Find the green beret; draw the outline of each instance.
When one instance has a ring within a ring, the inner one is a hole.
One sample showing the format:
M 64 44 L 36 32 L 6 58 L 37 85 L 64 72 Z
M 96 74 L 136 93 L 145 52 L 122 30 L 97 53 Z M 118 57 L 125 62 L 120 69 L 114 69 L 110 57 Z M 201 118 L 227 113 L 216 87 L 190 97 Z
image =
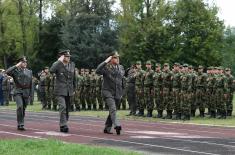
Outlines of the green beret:
M 191 69 L 194 67 L 191 65 L 187 66 Z
M 188 64 L 183 64 L 183 67 L 188 67 Z
M 180 64 L 178 63 L 174 63 L 174 66 L 180 66 Z

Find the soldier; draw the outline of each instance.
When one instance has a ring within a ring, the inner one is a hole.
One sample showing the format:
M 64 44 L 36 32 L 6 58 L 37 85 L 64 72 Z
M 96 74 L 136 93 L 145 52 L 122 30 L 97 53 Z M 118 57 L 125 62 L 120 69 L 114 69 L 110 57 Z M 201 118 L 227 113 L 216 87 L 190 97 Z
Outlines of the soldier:
M 82 77 L 83 76 L 79 75 L 79 70 L 76 68 L 75 72 L 76 74 L 75 73 L 76 77 L 75 75 L 76 81 L 76 87 L 75 94 L 73 98 L 76 109 L 76 111 L 80 111 L 80 104 L 81 100 L 80 102 L 81 92 L 81 83 Z
M 55 74 L 51 74 L 50 87 L 50 88 L 52 92 L 51 91 L 52 98 L 53 110 L 56 111 L 57 111 L 58 102 L 57 101 L 55 93 L 55 89 L 56 75 Z
M 64 50 L 60 52 L 59 51 L 59 56 L 60 56 L 56 62 L 54 62 L 50 69 L 50 71 L 53 75 L 54 72 L 56 76 L 56 81 L 55 86 L 54 93 L 58 102 L 59 108 L 60 118 L 60 122 L 59 124 L 60 128 L 60 132 L 68 132 L 69 130 L 67 123 L 67 122 L 69 118 L 69 110 L 71 102 L 71 97 L 74 95 L 75 91 L 76 84 L 75 73 L 75 64 L 72 62 L 70 60 L 71 55 L 69 50 Z
M 91 103 L 92 105 L 91 100 L 91 96 L 90 98 L 91 94 L 91 84 L 90 71 L 89 69 L 85 69 L 84 80 L 84 89 L 85 99 L 87 107 L 87 110 L 91 110 Z
M 9 76 L 13 77 L 15 83 L 14 94 L 14 100 L 16 101 L 17 107 L 17 125 L 18 123 L 17 129 L 20 130 L 25 130 L 24 126 L 24 122 L 25 112 L 27 105 L 29 102 L 31 93 L 32 83 L 32 71 L 28 69 L 27 68 L 27 61 L 25 57 L 21 57 L 23 58 L 18 59 L 18 63 L 14 66 L 10 67 L 6 72 Z
M 199 65 L 197 75 L 195 81 L 196 93 L 195 91 L 196 101 L 196 105 L 191 107 L 191 116 L 193 117 L 195 116 L 195 112 L 198 105 L 200 113 L 200 117 L 204 117 L 205 109 L 206 99 L 205 101 L 206 95 L 205 96 L 206 92 L 207 80 L 207 76 L 204 72 L 203 74 L 203 68 L 204 70 L 203 66 Z
M 130 113 L 126 116 L 136 115 L 136 108 L 137 110 L 136 101 L 135 86 L 135 78 L 134 76 L 136 72 L 136 64 L 133 64 L 129 69 L 128 68 L 126 72 L 127 82 L 127 99 L 130 109 Z
M 96 82 L 98 78 L 95 72 L 95 69 L 91 69 L 90 80 L 90 97 L 89 101 L 90 101 L 92 105 L 92 109 L 95 110 L 97 110 L 97 99 L 96 84 L 98 82 Z
M 163 81 L 163 102 L 165 109 L 166 107 L 167 112 L 167 116 L 163 118 L 169 119 L 173 118 L 172 117 L 173 108 L 172 103 L 171 91 L 172 87 L 172 81 L 173 75 L 171 71 L 170 70 L 169 64 L 167 63 L 165 63 L 164 66 L 162 75 Z
M 174 66 L 173 70 L 172 85 L 172 104 L 174 111 L 174 115 L 173 119 L 176 120 L 181 119 L 181 112 L 180 95 L 181 80 L 180 77 L 181 79 L 180 67 L 179 69 L 180 65 L 179 63 L 175 63 Z
M 98 83 L 96 85 L 97 99 L 99 107 L 99 110 L 103 110 L 104 107 L 103 102 L 102 94 L 101 90 L 102 90 L 103 76 L 101 75 L 99 76 L 98 74 L 98 78 L 96 82 Z
M 224 76 L 222 67 L 218 67 L 218 75 L 216 77 L 216 81 L 215 85 L 216 87 L 215 91 L 216 101 L 216 105 L 219 117 L 218 115 L 219 120 L 220 119 L 226 119 L 226 100 L 228 91 L 228 87 L 225 75 Z
M 10 89 L 10 77 L 5 73 L 7 72 L 3 71 L 3 76 L 4 76 L 2 84 L 2 88 L 4 101 L 4 105 L 7 106 L 9 105 L 9 101 Z
M 142 62 L 138 61 L 136 63 L 136 71 L 134 75 L 135 79 L 135 85 L 136 95 L 136 99 L 137 107 L 139 112 L 138 112 L 137 116 L 144 116 L 144 90 L 143 83 L 145 71 L 144 70 L 143 71 L 141 67 L 141 63 Z
M 234 93 L 233 82 L 234 78 L 231 74 L 231 72 L 230 68 L 226 68 L 225 71 L 225 75 L 227 80 L 228 90 L 226 104 L 227 112 L 227 116 L 232 116 L 233 106 L 232 99 L 233 101 L 233 91 Z
M 188 72 L 188 66 L 189 65 L 185 64 L 182 66 L 184 67 L 182 76 L 181 77 L 181 104 L 182 108 L 181 115 L 182 115 L 181 119 L 186 120 L 190 120 L 191 108 L 191 93 L 192 93 L 190 80 L 191 80 L 190 74 Z
M 82 110 L 86 110 L 86 103 L 85 96 L 86 98 L 85 93 L 85 69 L 83 68 L 81 68 L 80 73 L 81 77 L 81 81 L 80 88 L 81 86 L 80 91 L 80 101 L 82 106 Z
M 126 104 L 127 100 L 127 93 L 126 86 L 127 80 L 125 76 L 123 78 L 123 82 L 122 80 L 123 84 L 123 95 L 121 100 L 121 104 L 117 107 L 118 109 L 119 110 L 122 105 L 122 110 L 126 110 L 126 108 L 127 102 Z
M 106 121 L 105 126 L 104 133 L 108 134 L 112 134 L 110 131 L 112 127 L 113 124 L 116 131 L 117 135 L 120 135 L 120 131 L 122 130 L 121 126 L 117 120 L 116 112 L 116 108 L 117 102 L 120 102 L 123 93 L 123 89 L 122 82 L 124 75 L 125 72 L 123 67 L 119 63 L 119 56 L 117 52 L 115 52 L 105 60 L 105 61 L 98 65 L 97 70 L 96 68 L 96 73 L 100 75 L 103 75 L 103 79 L 104 79 L 102 87 L 102 93 L 103 97 L 109 108 L 109 114 Z
M 146 64 L 146 71 L 144 75 L 143 83 L 144 87 L 144 103 L 143 108 L 147 106 L 147 117 L 152 117 L 152 112 L 154 107 L 153 96 L 154 92 L 152 91 L 154 91 L 153 86 L 153 78 L 154 72 L 151 67 L 152 67 L 151 61 L 147 61 Z
M 46 73 L 45 70 L 46 69 L 42 70 L 40 74 L 39 75 L 40 80 L 39 84 L 40 86 L 40 90 L 41 102 L 43 111 L 45 108 L 46 110 L 47 104 L 47 95 L 46 97 L 47 89 L 47 85 L 46 80 L 48 72 L 49 73 L 47 68 Z
M 157 118 L 162 118 L 163 114 L 164 107 L 162 99 L 163 99 L 162 96 L 162 83 L 163 79 L 162 78 L 161 65 L 157 63 L 155 66 L 156 67 L 155 72 L 153 76 L 153 80 L 154 92 L 154 98 L 156 106 L 157 112 L 158 110 Z

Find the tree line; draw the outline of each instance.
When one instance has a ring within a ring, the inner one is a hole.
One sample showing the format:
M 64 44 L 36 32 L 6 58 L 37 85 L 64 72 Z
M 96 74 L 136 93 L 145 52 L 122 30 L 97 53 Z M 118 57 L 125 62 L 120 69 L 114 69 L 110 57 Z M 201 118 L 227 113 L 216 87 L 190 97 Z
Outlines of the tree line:
M 165 63 L 165 62 L 172 63 L 176 62 L 183 63 L 188 63 L 192 65 L 217 66 L 221 65 L 226 67 L 230 67 L 235 71 L 235 29 L 232 27 L 225 27 L 224 22 L 217 17 L 218 11 L 218 7 L 214 4 L 208 4 L 208 2 L 201 0 L 120 0 L 120 4 L 118 8 L 114 9 L 116 0 L 0 0 L 0 64 L 1 68 L 6 68 L 13 64 L 19 55 L 27 55 L 30 67 L 37 71 L 46 65 L 50 65 L 57 58 L 57 54 L 60 49 L 70 49 L 73 60 L 79 68 L 83 67 L 88 68 L 95 68 L 112 50 L 118 50 L 121 56 L 121 60 L 124 66 L 128 66 L 137 60 L 145 61 L 150 59 L 154 62 Z M 48 11 L 53 13 L 48 15 Z

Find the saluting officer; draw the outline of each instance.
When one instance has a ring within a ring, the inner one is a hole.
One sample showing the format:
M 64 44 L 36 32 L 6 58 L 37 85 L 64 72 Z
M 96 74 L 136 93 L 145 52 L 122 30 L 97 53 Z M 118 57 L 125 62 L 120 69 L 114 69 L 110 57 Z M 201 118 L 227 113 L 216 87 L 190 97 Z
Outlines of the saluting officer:
M 116 107 L 120 101 L 122 97 L 123 93 L 123 80 L 124 74 L 125 72 L 123 67 L 119 63 L 119 56 L 117 52 L 113 52 L 111 56 L 108 57 L 105 61 L 98 65 L 97 70 L 96 68 L 96 73 L 103 76 L 102 94 L 105 102 L 107 103 L 109 110 L 109 114 L 106 121 L 105 126 L 104 133 L 108 134 L 112 134 L 111 130 L 112 126 L 113 124 L 116 131 L 117 135 L 120 135 L 120 132 L 122 128 L 117 119 L 116 112 L 117 112 Z
M 15 65 L 9 68 L 6 72 L 6 74 L 13 77 L 15 85 L 14 90 L 14 100 L 16 101 L 17 107 L 17 122 L 18 124 L 17 129 L 20 130 L 25 130 L 24 125 L 25 110 L 30 100 L 30 97 L 32 89 L 32 71 L 28 69 L 27 68 L 27 61 L 25 57 L 21 57 L 23 58 L 18 59 L 18 63 Z
M 55 73 L 56 78 L 55 83 L 54 94 L 56 95 L 56 99 L 58 103 L 59 107 L 60 119 L 60 124 L 59 122 L 61 132 L 68 132 L 69 130 L 67 123 L 67 122 L 69 118 L 69 112 L 71 104 L 71 98 L 74 94 L 76 85 L 75 76 L 75 64 L 69 60 L 71 56 L 69 50 L 64 50 L 60 52 L 59 53 L 59 59 L 55 62 L 53 64 L 50 69 L 50 73 Z

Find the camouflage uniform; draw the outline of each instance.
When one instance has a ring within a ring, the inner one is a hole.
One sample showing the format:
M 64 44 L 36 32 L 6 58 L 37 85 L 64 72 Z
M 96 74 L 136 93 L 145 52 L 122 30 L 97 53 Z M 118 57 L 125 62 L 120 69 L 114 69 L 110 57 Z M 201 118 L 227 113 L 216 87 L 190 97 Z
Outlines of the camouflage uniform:
M 227 111 L 227 116 L 232 116 L 233 106 L 232 99 L 233 101 L 233 91 L 234 93 L 233 83 L 234 77 L 229 73 L 227 73 L 225 74 L 227 79 L 228 91 L 226 103 Z M 230 68 L 226 68 L 226 72 L 227 72 L 229 71 L 230 73 Z
M 134 76 L 136 80 L 135 82 L 136 94 L 136 99 L 137 107 L 139 111 L 137 115 L 138 116 L 144 116 L 144 106 L 145 108 L 144 101 L 144 96 L 143 81 L 144 76 L 145 72 L 145 71 L 140 68 L 141 69 L 137 69 L 135 74 Z
M 195 80 L 196 92 L 195 91 L 196 99 L 196 104 L 199 108 L 201 118 L 202 117 L 204 117 L 205 108 L 206 100 L 205 102 L 206 95 L 205 97 L 206 91 L 207 79 L 207 75 L 204 73 L 200 71 L 199 71 L 197 75 Z M 191 107 L 191 115 L 194 116 L 195 116 L 196 107 Z M 203 67 L 201 66 L 199 66 L 198 69 L 203 69 Z
M 181 119 L 181 110 L 180 95 L 181 79 L 180 80 L 181 76 L 181 73 L 179 71 L 175 70 L 173 71 L 172 84 L 172 104 L 174 111 L 174 118 L 172 119 Z M 176 64 L 174 65 L 178 67 L 179 65 L 178 63 L 174 63 Z
M 10 89 L 10 80 L 9 76 L 7 76 L 4 72 L 4 77 L 2 83 L 2 89 L 3 93 L 4 105 L 8 106 L 9 105 L 9 101 Z
M 97 110 L 97 98 L 96 85 L 98 78 L 99 77 L 95 74 L 95 70 L 93 68 L 90 75 L 90 98 L 89 100 L 93 106 L 92 105 L 93 110 Z
M 90 81 L 91 77 L 90 79 L 89 69 L 85 69 L 84 84 L 84 94 L 87 107 L 88 110 L 91 110 L 91 99 L 90 101 L 91 97 L 90 97 L 91 95 L 91 79 Z
M 208 74 L 207 80 L 206 91 L 206 105 L 208 108 L 208 112 L 211 116 L 211 117 L 215 118 L 216 116 L 216 102 L 215 91 L 216 87 L 215 89 L 216 77 L 215 79 L 216 75 L 215 74 L 209 73 Z M 212 68 L 207 69 L 211 71 Z
M 162 77 L 162 73 L 160 69 L 157 72 L 156 70 L 153 76 L 153 80 L 154 94 L 154 99 L 156 106 L 156 108 L 158 112 L 157 118 L 161 118 L 163 115 L 164 105 L 162 99 L 163 101 L 162 94 L 162 84 L 163 80 Z M 156 64 L 156 68 L 161 66 L 160 65 L 160 64 Z
M 81 83 L 82 77 L 83 76 L 79 75 L 78 71 L 79 72 L 77 68 L 76 71 L 76 77 L 75 75 L 76 81 L 76 86 L 74 98 L 73 98 L 75 106 L 76 111 L 80 111 L 80 104 L 81 90 Z
M 146 69 L 146 71 L 144 75 L 144 81 L 143 79 L 144 87 L 144 107 L 147 106 L 147 112 L 148 110 L 147 117 L 152 117 L 152 113 L 154 106 L 153 96 L 154 92 L 153 87 L 153 79 L 154 71 L 150 68 L 148 69 Z M 147 61 L 146 64 L 147 65 L 151 64 L 151 62 L 149 61 Z
M 80 87 L 80 101 L 82 106 L 82 110 L 86 110 L 86 101 L 85 96 L 86 98 L 85 91 L 85 78 L 86 78 L 85 74 L 85 70 L 83 68 L 80 70 L 81 74 L 80 72 L 81 76 L 81 80 L 80 83 L 81 81 L 80 85 L 81 89 Z
M 172 100 L 171 92 L 172 86 L 172 79 L 173 75 L 171 71 L 168 69 L 164 70 L 163 70 L 162 76 L 163 80 L 163 102 L 165 109 L 166 107 L 167 112 L 167 116 L 163 118 L 171 119 L 172 117 L 172 113 L 173 109 Z M 166 63 L 165 62 L 164 67 L 169 67 L 169 65 L 170 64 Z
M 103 77 L 101 74 L 100 76 L 98 75 L 96 82 L 97 82 L 96 85 L 97 99 L 99 107 L 99 110 L 103 110 L 104 106 L 103 103 L 102 92 L 101 94 L 102 87 Z

